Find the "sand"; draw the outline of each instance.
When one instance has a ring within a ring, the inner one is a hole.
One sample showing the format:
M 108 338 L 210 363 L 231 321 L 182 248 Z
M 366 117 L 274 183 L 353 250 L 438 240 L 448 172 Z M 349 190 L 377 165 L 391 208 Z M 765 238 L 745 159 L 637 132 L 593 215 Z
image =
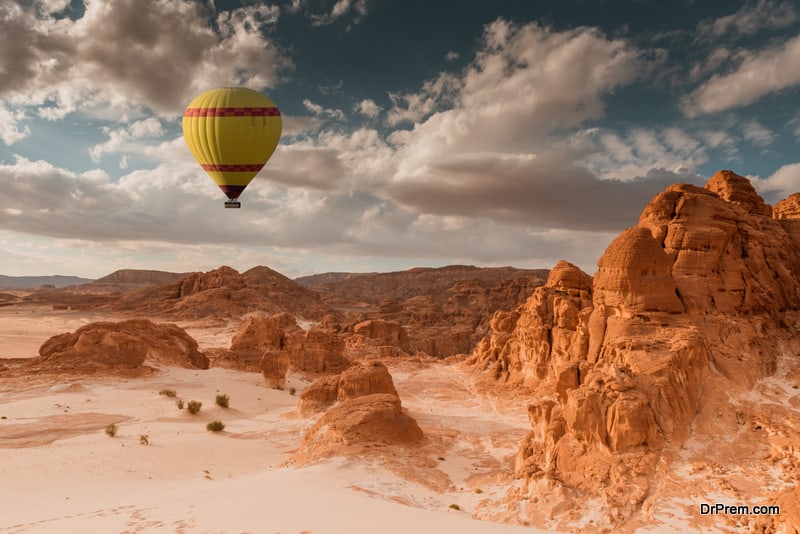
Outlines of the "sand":
M 415 471 L 415 461 L 394 464 L 383 457 L 332 458 L 298 466 L 292 456 L 314 419 L 297 416 L 297 396 L 289 393 L 291 386 L 299 393 L 308 383 L 292 375 L 284 391 L 268 389 L 259 374 L 221 369 L 202 371 L 165 367 L 139 379 L 110 376 L 37 376 L 25 381 L 0 379 L 0 503 L 0 532 L 137 532 L 368 533 L 449 532 L 468 533 L 543 532 L 534 528 L 489 522 L 495 502 L 505 498 L 515 448 L 527 429 L 527 417 L 519 404 L 499 405 L 475 392 L 466 372 L 456 365 L 411 365 L 400 361 L 389 365 L 405 407 L 416 418 L 430 441 L 418 454 L 438 456 L 418 459 L 434 463 L 440 488 Z M 90 319 L 79 313 L 31 309 L 18 314 L 6 307 L 0 318 L 0 357 L 34 357 L 40 344 L 51 335 L 73 330 Z M 201 401 L 204 405 L 197 416 L 176 408 L 175 399 L 158 393 L 164 389 L 175 390 L 179 399 Z M 208 330 L 201 336 L 207 346 L 229 336 L 229 326 L 222 335 Z M 224 421 L 226 430 L 215 434 L 206 430 L 207 422 Z M 213 404 L 219 392 L 231 397 L 228 410 Z M 112 422 L 119 428 L 116 437 L 109 437 L 104 430 Z

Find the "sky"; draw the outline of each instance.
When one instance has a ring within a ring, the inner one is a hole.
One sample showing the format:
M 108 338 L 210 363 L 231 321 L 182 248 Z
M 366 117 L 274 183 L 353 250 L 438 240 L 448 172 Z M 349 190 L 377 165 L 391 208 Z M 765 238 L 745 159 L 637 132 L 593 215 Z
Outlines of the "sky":
M 604 249 L 622 229 L 635 225 L 646 202 L 676 181 L 701 185 L 720 168 L 747 176 L 769 204 L 800 190 L 800 1 L 597 0 L 290 0 L 278 2 L 232 0 L 0 0 L 0 202 L 0 274 L 16 276 L 61 274 L 97 278 L 123 268 L 202 272 L 226 264 L 241 271 L 262 264 L 291 277 L 331 271 L 370 272 L 455 264 L 549 268 L 564 258 L 592 274 Z M 181 136 L 181 113 L 195 95 L 218 86 L 245 86 L 270 96 L 282 110 L 283 134 L 275 154 L 243 194 L 241 210 L 223 209 L 224 195 L 195 163 Z

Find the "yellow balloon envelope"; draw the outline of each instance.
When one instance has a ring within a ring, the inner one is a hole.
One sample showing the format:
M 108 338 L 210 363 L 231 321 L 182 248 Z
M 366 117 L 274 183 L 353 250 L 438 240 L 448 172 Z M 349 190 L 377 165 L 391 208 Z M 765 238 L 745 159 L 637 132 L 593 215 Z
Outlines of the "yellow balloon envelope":
M 236 199 L 271 157 L 280 139 L 282 126 L 280 111 L 272 100 L 258 92 L 245 88 L 228 87 L 209 90 L 194 98 L 185 110 L 182 123 L 184 138 L 194 157 L 206 172 L 229 198 L 226 207 L 241 207 Z

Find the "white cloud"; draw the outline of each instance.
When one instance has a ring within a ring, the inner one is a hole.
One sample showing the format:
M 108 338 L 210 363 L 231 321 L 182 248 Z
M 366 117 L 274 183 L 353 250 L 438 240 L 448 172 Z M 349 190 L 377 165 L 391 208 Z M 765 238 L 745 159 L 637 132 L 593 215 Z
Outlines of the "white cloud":
M 440 109 L 452 105 L 462 82 L 454 75 L 449 73 L 442 73 L 434 79 L 426 81 L 419 92 L 402 94 L 396 93 L 388 94 L 394 106 L 389 110 L 386 121 L 388 125 L 395 126 L 404 122 L 409 122 L 413 123 L 419 121 Z
M 579 132 L 572 141 L 574 146 L 584 148 L 589 154 L 581 160 L 594 175 L 607 180 L 620 180 L 629 182 L 648 175 L 654 169 L 661 169 L 674 174 L 674 180 L 686 181 L 697 176 L 687 178 L 686 174 L 708 160 L 703 144 L 691 134 L 676 128 L 669 128 L 658 130 L 635 128 L 623 137 L 611 130 L 595 129 Z
M 755 4 L 748 3 L 734 13 L 711 21 L 707 20 L 698 24 L 698 33 L 702 36 L 719 36 L 729 33 L 740 35 L 752 35 L 764 30 L 773 30 L 787 27 L 793 24 L 797 17 L 797 13 L 793 5 L 789 2 L 784 2 L 769 0 L 760 0 Z
M 711 51 L 703 61 L 692 66 L 689 72 L 689 80 L 695 82 L 709 74 L 718 71 L 723 64 L 731 58 L 732 52 L 724 47 L 720 47 Z
M 142 146 L 149 146 L 136 142 L 137 140 L 158 138 L 164 135 L 165 131 L 160 120 L 154 117 L 150 117 L 139 121 L 134 122 L 129 126 L 116 129 L 110 129 L 106 128 L 105 132 L 108 136 L 108 140 L 102 143 L 92 146 L 89 151 L 91 157 L 94 162 L 98 162 L 103 154 L 135 151 L 140 153 L 144 151 Z M 122 169 L 126 167 L 127 163 L 121 165 Z M 124 162 L 128 162 L 125 158 Z
M 369 118 L 374 119 L 382 112 L 382 108 L 375 103 L 373 99 L 364 99 L 359 102 L 355 107 L 355 111 L 356 111 Z
M 331 24 L 342 17 L 352 12 L 355 13 L 355 17 L 354 22 L 358 22 L 361 18 L 367 14 L 368 0 L 337 0 L 329 12 L 322 14 L 311 14 L 310 17 L 313 25 L 320 26 Z M 291 8 L 295 8 L 294 0 Z
M 783 198 L 800 191 L 800 163 L 786 164 L 781 167 L 766 179 L 751 179 L 756 190 L 763 195 L 768 196 L 779 196 Z
M 30 136 L 30 128 L 26 125 L 20 126 L 19 122 L 25 118 L 24 112 L 18 110 L 12 111 L 0 103 L 0 139 L 6 145 L 10 145 Z
M 445 60 L 448 61 L 454 61 L 460 57 L 460 53 L 453 51 L 448 51 L 445 56 Z
M 749 120 L 751 121 L 746 122 L 743 128 L 743 135 L 744 139 L 759 147 L 765 147 L 771 144 L 775 137 L 775 133 L 767 128 L 756 119 Z
M 308 99 L 304 99 L 303 102 L 304 107 L 318 117 L 330 118 L 332 119 L 343 120 L 345 116 L 344 112 L 339 109 L 333 109 L 327 108 L 315 103 Z
M 683 112 L 689 117 L 695 117 L 700 115 L 714 113 L 748 105 L 770 94 L 800 85 L 800 46 L 800 35 L 781 44 L 753 53 L 743 53 L 743 59 L 736 69 L 726 74 L 716 74 L 683 100 L 682 105 Z
M 572 146 L 565 140 L 570 131 L 590 119 L 603 117 L 603 96 L 647 73 L 651 66 L 636 49 L 623 40 L 609 39 L 595 30 L 584 28 L 559 32 L 533 24 L 519 26 L 500 20 L 486 27 L 480 51 L 460 76 L 444 73 L 425 83 L 420 92 L 401 96 L 404 104 L 389 111 L 387 123 L 392 124 L 408 119 L 417 122 L 411 130 L 394 132 L 388 140 L 397 145 L 396 170 L 390 181 L 377 189 L 384 195 L 422 213 L 479 217 L 552 228 L 610 228 L 632 222 L 648 197 L 665 184 L 657 180 L 631 183 L 599 180 L 577 162 L 599 148 L 590 144 Z M 667 141 L 684 152 L 698 150 L 698 143 L 672 132 Z M 614 198 L 625 198 L 626 209 L 612 210 L 597 208 L 615 203 Z M 646 176 L 649 168 L 637 160 L 637 172 L 628 178 Z M 393 94 L 396 104 L 402 99 Z
M 181 0 L 108 0 L 87 2 L 83 16 L 76 20 L 53 17 L 49 9 L 27 10 L 5 3 L 0 6 L 0 17 L 4 30 L 0 35 L 0 72 L 14 72 L 14 76 L 0 76 L 0 97 L 17 106 L 38 106 L 41 117 L 59 119 L 74 111 L 101 114 L 110 109 L 127 121 L 142 106 L 164 116 L 177 116 L 194 94 L 215 86 L 240 84 L 259 89 L 275 85 L 281 69 L 290 67 L 291 63 L 272 42 L 264 38 L 262 30 L 274 24 L 279 13 L 275 6 L 252 5 L 219 14 L 210 25 L 208 10 L 199 3 Z

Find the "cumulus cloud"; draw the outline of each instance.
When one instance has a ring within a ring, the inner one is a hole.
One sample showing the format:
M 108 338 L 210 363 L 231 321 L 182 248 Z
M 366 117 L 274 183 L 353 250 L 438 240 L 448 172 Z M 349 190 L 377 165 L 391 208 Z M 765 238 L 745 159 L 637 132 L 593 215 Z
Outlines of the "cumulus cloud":
M 611 231 L 635 224 L 642 207 L 660 190 L 684 177 L 672 172 L 662 171 L 660 176 L 650 171 L 639 178 L 628 181 L 598 179 L 589 170 L 573 163 L 577 154 L 567 151 L 560 153 L 550 151 L 542 155 L 473 154 L 450 155 L 431 162 L 420 177 L 386 185 L 387 193 L 399 202 L 426 213 L 480 217 L 538 228 L 555 228 L 580 230 Z
M 146 145 L 136 144 L 136 140 L 160 138 L 165 132 L 161 122 L 158 118 L 151 117 L 143 120 L 133 122 L 129 126 L 115 129 L 105 128 L 104 131 L 108 136 L 108 140 L 102 143 L 92 146 L 89 151 L 91 157 L 94 162 L 98 162 L 103 154 L 127 151 L 132 151 L 141 152 Z
M 774 202 L 780 199 L 800 191 L 800 163 L 794 163 L 782 166 L 770 176 L 764 179 L 751 179 L 755 188 L 763 195 L 768 202 Z
M 733 71 L 723 74 L 716 74 L 685 98 L 682 102 L 682 109 L 685 115 L 692 117 L 719 112 L 748 105 L 770 94 L 800 85 L 800 71 L 797 67 L 800 63 L 800 35 L 789 40 L 757 52 L 743 52 L 741 62 Z
M 117 260 L 118 268 L 138 265 L 138 255 L 154 248 L 176 255 L 183 250 L 189 257 L 174 259 L 172 270 L 211 268 L 221 263 L 215 254 L 221 247 L 237 246 L 237 261 L 243 255 L 253 258 L 253 263 L 271 263 L 278 250 L 361 257 L 375 256 L 415 258 L 415 263 L 462 261 L 492 263 L 498 260 L 531 266 L 552 264 L 560 258 L 586 259 L 589 269 L 604 245 L 596 233 L 579 234 L 569 241 L 558 231 L 546 230 L 536 231 L 485 219 L 421 214 L 364 191 L 338 195 L 306 188 L 285 188 L 258 177 L 243 195 L 244 207 L 234 217 L 221 206 L 224 195 L 191 164 L 176 163 L 131 172 L 116 183 L 102 172 L 74 173 L 43 162 L 18 158 L 14 164 L 0 166 L 0 185 L 7 193 L 0 201 L 0 238 L 17 232 L 75 242 L 74 246 L 104 259 L 103 266 Z M 52 242 L 42 255 L 53 255 Z M 547 247 L 547 254 L 530 252 Z
M 355 107 L 355 111 L 356 111 L 367 117 L 372 119 L 376 118 L 382 112 L 382 108 L 375 103 L 373 99 L 364 99 L 359 102 Z
M 636 129 L 626 133 L 586 128 L 587 121 L 603 118 L 605 96 L 648 75 L 654 64 L 626 40 L 610 38 L 595 29 L 581 28 L 560 32 L 534 24 L 518 25 L 500 19 L 486 27 L 476 55 L 460 72 L 442 72 L 421 85 L 418 91 L 391 95 L 393 108 L 384 110 L 366 100 L 358 103 L 355 112 L 384 118 L 381 129 L 365 127 L 347 131 L 335 124 L 345 113 L 308 100 L 302 102 L 310 116 L 285 117 L 289 137 L 243 195 L 244 208 L 233 217 L 220 206 L 224 196 L 195 164 L 181 137 L 158 142 L 165 124 L 156 118 L 140 117 L 127 126 L 108 128 L 106 140 L 91 149 L 97 159 L 107 154 L 146 155 L 159 162 L 153 169 L 131 170 L 115 182 L 102 172 L 78 173 L 22 158 L 0 167 L 0 185 L 7 194 L 0 201 L 0 227 L 19 232 L 88 241 L 159 241 L 200 246 L 216 244 L 273 247 L 338 255 L 427 258 L 433 261 L 496 262 L 545 267 L 564 257 L 589 268 L 618 230 L 634 224 L 644 203 L 671 182 L 697 180 L 691 169 L 705 158 L 702 137 L 672 127 L 659 130 Z M 211 43 L 227 34 L 207 33 Z
M 219 85 L 246 85 L 258 89 L 275 85 L 282 69 L 291 67 L 291 63 L 272 42 L 264 37 L 264 31 L 277 21 L 278 7 L 253 4 L 230 11 L 222 11 L 210 22 L 211 13 L 201 4 L 184 0 L 110 0 L 87 2 L 84 14 L 76 20 L 54 17 L 50 11 L 59 7 L 59 2 L 48 2 L 49 9 L 27 10 L 4 2 L 0 8 L 0 96 L 15 105 L 38 106 L 40 115 L 55 120 L 80 108 L 84 112 L 101 111 L 113 108 L 119 116 L 121 110 L 144 107 L 164 116 L 176 116 L 195 93 Z
M 584 229 L 607 229 L 635 221 L 637 209 L 665 184 L 661 181 L 644 179 L 652 165 L 639 164 L 627 183 L 617 180 L 601 180 L 579 163 L 599 148 L 591 144 L 572 146 L 564 140 L 565 134 L 589 120 L 603 117 L 603 97 L 620 86 L 632 83 L 652 67 L 640 52 L 623 40 L 610 39 L 594 29 L 581 28 L 560 33 L 534 24 L 519 26 L 500 19 L 486 28 L 481 49 L 460 76 L 446 72 L 425 83 L 419 92 L 401 96 L 404 104 L 389 111 L 387 122 L 416 121 L 412 129 L 395 131 L 388 139 L 397 146 L 397 167 L 390 180 L 379 187 L 382 194 L 408 207 L 426 213 L 480 217 L 541 227 Z M 670 131 L 661 142 L 682 154 L 699 150 L 698 142 Z M 651 157 L 645 162 L 657 165 L 661 160 Z
M 24 119 L 24 113 L 20 110 L 11 110 L 0 104 L 0 139 L 6 145 L 10 145 L 23 139 L 30 135 L 30 128 L 26 125 L 20 126 L 19 121 Z

